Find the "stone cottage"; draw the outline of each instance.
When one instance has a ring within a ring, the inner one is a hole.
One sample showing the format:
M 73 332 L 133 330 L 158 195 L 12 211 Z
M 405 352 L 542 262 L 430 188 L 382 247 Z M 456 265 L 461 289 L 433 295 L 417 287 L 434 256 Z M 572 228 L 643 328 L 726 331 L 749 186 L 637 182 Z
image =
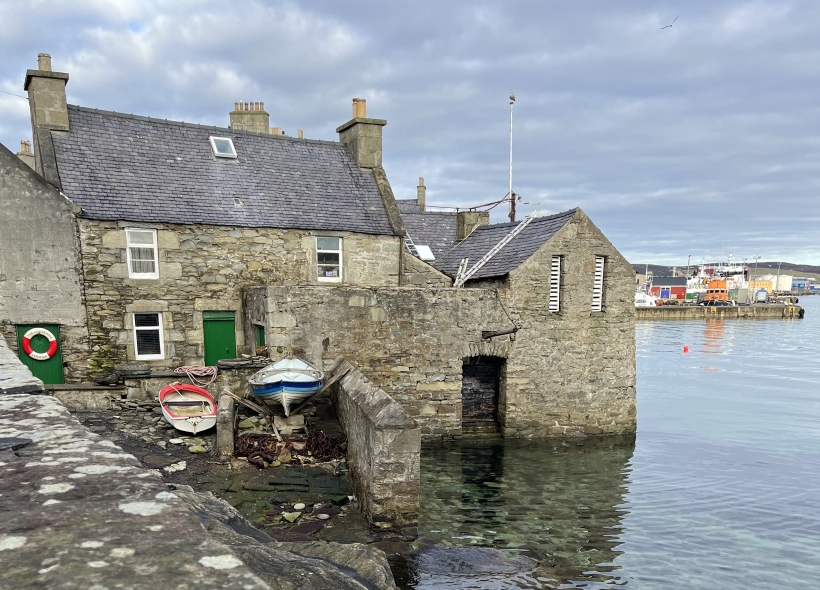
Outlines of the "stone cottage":
M 2 233 L 2 250 L 33 258 L 40 250 L 21 241 L 42 233 L 51 219 L 62 224 L 37 264 L 65 268 L 66 302 L 73 305 L 70 320 L 58 315 L 50 302 L 35 300 L 29 291 L 47 292 L 34 278 L 48 273 L 32 266 L 32 276 L 23 279 L 25 264 L 15 258 L 16 270 L 2 285 L 27 301 L 27 313 L 7 316 L 4 331 L 12 335 L 26 323 L 82 326 L 85 337 L 74 342 L 63 329 L 59 351 L 82 360 L 66 367 L 68 379 L 81 380 L 110 370 L 115 363 L 132 360 L 148 363 L 155 370 L 185 365 L 214 364 L 265 344 L 265 332 L 243 324 L 241 288 L 252 285 L 335 285 L 396 286 L 400 282 L 404 228 L 381 162 L 381 130 L 386 121 L 366 118 L 365 101 L 354 100 L 354 117 L 339 129 L 340 143 L 289 137 L 268 128 L 268 115 L 261 103 L 236 103 L 229 128 L 202 126 L 66 105 L 67 74 L 52 71 L 50 56 L 40 55 L 38 69 L 27 71 L 25 86 L 30 98 L 36 175 L 5 150 L 1 161 L 13 174 L 4 175 L 3 214 L 19 231 Z M 42 335 L 34 335 L 34 344 L 48 346 Z M 37 204 L 28 194 L 37 191 Z
M 508 436 L 574 436 L 635 431 L 635 389 L 633 275 L 631 267 L 580 209 L 509 224 L 490 225 L 487 212 L 435 213 L 426 210 L 424 180 L 420 180 L 416 200 L 396 202 L 382 165 L 381 133 L 386 121 L 367 118 L 364 100 L 353 100 L 353 118 L 338 128 L 339 142 L 290 137 L 271 127 L 263 103 L 236 103 L 227 128 L 203 126 L 66 105 L 67 74 L 51 71 L 50 58 L 41 55 L 38 70 L 28 70 L 25 85 L 31 100 L 35 173 L 7 151 L 0 154 L 0 164 L 14 173 L 0 191 L 0 206 L 13 225 L 20 218 L 29 234 L 38 235 L 38 220 L 54 219 L 61 229 L 51 239 L 60 241 L 43 256 L 64 255 L 47 263 L 60 268 L 74 302 L 69 318 L 47 314 L 42 300 L 4 322 L 5 334 L 45 323 L 58 326 L 68 379 L 78 381 L 109 371 L 118 361 L 137 360 L 159 371 L 183 365 L 212 364 L 266 345 L 274 357 L 290 353 L 328 369 L 343 356 L 415 417 L 425 435 L 449 437 L 472 431 L 499 431 Z M 2 232 L 0 248 L 30 249 L 16 259 L 15 277 L 25 275 L 24 258 L 36 250 L 31 241 Z M 49 340 L 34 332 L 30 345 L 49 348 Z M 20 293 L 34 288 L 23 281 L 14 284 Z M 25 209 L 13 207 L 21 198 L 30 200 Z

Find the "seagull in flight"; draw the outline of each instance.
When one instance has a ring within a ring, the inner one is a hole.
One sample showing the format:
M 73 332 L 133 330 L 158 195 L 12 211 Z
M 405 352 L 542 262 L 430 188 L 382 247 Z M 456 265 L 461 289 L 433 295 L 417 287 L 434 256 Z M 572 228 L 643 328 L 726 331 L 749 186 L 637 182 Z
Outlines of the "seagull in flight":
M 673 24 L 678 20 L 679 16 L 675 16 L 677 17 L 674 19 L 672 24 L 663 27 L 662 26 L 660 30 L 662 30 L 666 28 L 672 28 Z

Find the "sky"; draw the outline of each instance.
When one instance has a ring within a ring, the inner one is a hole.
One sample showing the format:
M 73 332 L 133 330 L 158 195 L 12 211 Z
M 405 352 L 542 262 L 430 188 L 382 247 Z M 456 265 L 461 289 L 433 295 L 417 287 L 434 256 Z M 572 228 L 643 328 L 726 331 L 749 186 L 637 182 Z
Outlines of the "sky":
M 820 265 L 820 32 L 820 2 L 688 0 L 684 2 L 631 0 L 465 2 L 420 0 L 401 2 L 314 0 L 305 2 L 180 0 L 0 0 L 0 141 L 14 151 L 31 135 L 27 100 L 20 99 L 26 68 L 36 68 L 38 52 L 51 53 L 55 71 L 69 72 L 68 102 L 83 106 L 226 127 L 234 101 L 264 101 L 273 126 L 314 139 L 337 140 L 335 128 L 350 118 L 352 97 L 366 98 L 369 117 L 384 119 L 384 165 L 397 198 L 414 198 L 419 175 L 425 178 L 429 205 L 467 207 L 500 200 L 507 194 L 509 177 L 509 92 L 514 91 L 514 192 L 521 196 L 519 218 L 536 208 L 544 215 L 580 206 L 631 263 L 684 264 L 688 261 L 753 258 Z M 493 222 L 507 221 L 503 204 L 492 211 Z

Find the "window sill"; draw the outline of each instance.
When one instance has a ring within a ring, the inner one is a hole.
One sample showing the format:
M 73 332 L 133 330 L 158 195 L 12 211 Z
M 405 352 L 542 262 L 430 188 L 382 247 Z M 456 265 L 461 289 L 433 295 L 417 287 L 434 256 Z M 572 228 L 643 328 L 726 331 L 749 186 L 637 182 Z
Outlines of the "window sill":
M 164 355 L 135 355 L 134 360 L 139 361 L 161 360 L 165 360 Z

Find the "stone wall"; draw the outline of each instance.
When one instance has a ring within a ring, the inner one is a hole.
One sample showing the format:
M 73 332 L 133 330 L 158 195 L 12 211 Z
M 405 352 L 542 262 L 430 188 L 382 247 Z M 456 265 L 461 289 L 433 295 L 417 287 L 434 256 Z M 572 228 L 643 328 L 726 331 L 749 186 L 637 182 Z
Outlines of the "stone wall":
M 461 433 L 461 377 L 464 358 L 474 356 L 508 356 L 512 344 L 507 340 L 484 341 L 481 336 L 482 330 L 503 330 L 512 326 L 504 314 L 495 291 L 480 289 L 463 289 L 316 287 L 261 287 L 245 289 L 245 311 L 253 314 L 246 322 L 266 326 L 268 342 L 274 357 L 292 354 L 329 371 L 340 355 L 358 368 L 364 376 L 401 404 L 409 414 L 417 419 L 424 435 L 454 436 Z
M 60 326 L 61 348 L 67 380 L 82 379 L 88 375 L 88 367 L 84 361 L 88 353 L 86 324 L 79 270 L 78 242 L 71 203 L 5 147 L 0 144 L 0 335 L 4 336 L 13 352 L 17 352 L 16 324 L 55 324 Z
M 418 287 L 452 287 L 453 281 L 451 278 L 425 262 L 409 254 L 405 254 L 404 263 L 404 273 L 402 283 L 404 285 Z
M 365 515 L 371 524 L 381 529 L 417 527 L 418 521 L 420 481 L 420 460 L 421 436 L 419 427 L 398 403 L 368 380 L 346 360 L 337 365 L 332 375 L 345 374 L 331 389 L 331 396 L 341 424 L 348 438 L 347 459 L 356 494 Z
M 343 237 L 343 284 L 398 285 L 400 238 L 393 236 L 372 236 L 342 232 L 314 232 L 299 230 L 233 228 L 201 225 L 135 224 L 79 219 L 91 342 L 90 367 L 95 372 L 109 372 L 115 363 L 134 359 L 133 312 L 162 312 L 165 352 L 165 360 L 147 361 L 154 369 L 203 364 L 203 311 L 241 311 L 241 287 L 249 285 L 317 284 L 316 273 L 315 235 Z M 156 228 L 159 253 L 159 280 L 128 279 L 125 227 Z M 237 312 L 236 325 L 237 354 L 251 352 L 254 341 L 245 337 L 242 314 Z
M 500 408 L 505 434 L 540 434 L 546 426 L 550 435 L 614 434 L 634 432 L 636 427 L 635 392 L 634 270 L 584 214 L 580 212 L 529 259 L 510 274 L 508 284 L 510 303 L 522 328 L 517 335 L 514 352 L 507 364 L 507 387 Z M 549 275 L 552 255 L 562 255 L 560 313 L 548 312 Z M 605 256 L 603 312 L 591 312 L 592 290 L 596 256 Z

